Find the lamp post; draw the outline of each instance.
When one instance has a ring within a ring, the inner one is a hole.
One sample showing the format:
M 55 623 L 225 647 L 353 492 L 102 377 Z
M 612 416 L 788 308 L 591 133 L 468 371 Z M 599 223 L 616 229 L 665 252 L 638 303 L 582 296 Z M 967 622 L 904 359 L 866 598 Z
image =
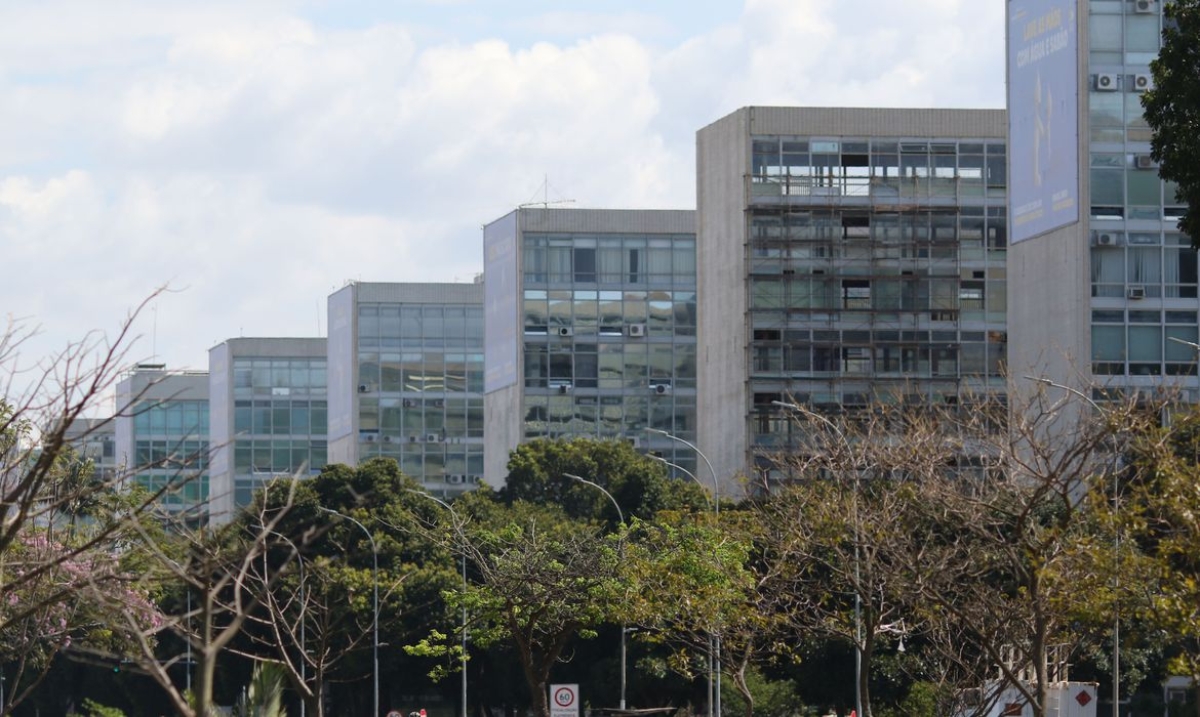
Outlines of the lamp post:
M 857 501 L 859 490 L 859 472 L 855 466 L 854 480 L 855 559 L 854 567 L 855 596 L 854 612 L 855 634 L 855 713 L 857 717 L 865 717 L 862 708 L 862 659 L 863 627 L 862 623 L 861 574 Z M 775 400 L 772 404 L 797 412 L 811 419 L 818 420 L 826 426 L 836 435 L 844 450 L 851 455 L 849 442 L 841 428 L 825 416 L 810 410 L 798 404 Z
M 1114 611 L 1113 626 L 1112 671 L 1111 677 L 1112 685 L 1113 715 L 1119 717 L 1120 681 L 1120 631 L 1119 608 L 1116 601 L 1119 584 L 1119 572 L 1114 570 Z M 1088 403 L 1099 413 L 1103 414 L 1104 410 L 1097 402 L 1078 389 L 1059 383 L 1043 377 L 1025 376 L 1025 378 L 1039 384 L 1056 388 L 1072 394 Z M 1112 488 L 1113 492 L 1113 512 L 1119 511 L 1119 471 L 1114 471 Z M 1114 561 L 1119 561 L 1120 535 L 1119 524 L 1114 522 Z M 1193 347 L 1200 351 L 1200 345 L 1173 337 L 1167 339 Z
M 461 621 L 461 707 L 461 717 L 467 717 L 468 678 L 467 669 L 467 613 L 465 603 L 462 608 Z M 458 525 L 458 515 L 450 504 L 424 491 L 405 489 L 406 492 L 425 497 L 447 510 L 455 520 L 456 530 Z M 464 549 L 461 559 L 461 575 L 464 594 L 467 588 L 467 574 L 466 553 Z
M 712 635 L 714 648 L 711 652 L 712 667 L 710 671 L 709 686 L 709 705 L 710 717 L 715 713 L 717 717 L 721 716 L 721 677 L 722 665 L 720 653 L 721 649 L 720 634 Z M 663 436 L 691 448 L 705 463 L 713 479 L 713 494 L 712 499 L 713 511 L 719 522 L 720 506 L 720 486 L 718 476 L 710 460 L 700 448 L 693 443 L 664 430 L 650 427 L 644 427 L 646 432 Z
M 622 624 L 620 639 L 620 686 L 619 709 L 623 711 L 626 707 L 626 633 L 631 630 Z M 619 504 L 609 491 L 597 483 L 573 474 L 564 472 L 563 476 L 595 488 L 603 493 L 611 502 L 616 510 L 623 531 L 625 524 L 625 519 Z
M 379 664 L 378 649 L 379 645 L 378 634 L 379 613 L 378 584 L 378 555 L 377 546 L 372 534 L 361 522 L 350 516 L 319 505 L 319 510 L 342 518 L 351 522 L 357 526 L 366 534 L 372 549 L 373 565 L 373 624 L 372 628 L 373 634 L 373 715 L 379 715 Z

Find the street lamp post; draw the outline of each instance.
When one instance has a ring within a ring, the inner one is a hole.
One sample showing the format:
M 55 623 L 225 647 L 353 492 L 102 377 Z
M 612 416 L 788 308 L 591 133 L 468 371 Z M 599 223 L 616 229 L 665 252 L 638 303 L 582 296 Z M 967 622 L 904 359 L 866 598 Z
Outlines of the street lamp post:
M 379 646 L 378 633 L 379 614 L 378 581 L 378 555 L 377 546 L 372 534 L 361 522 L 350 516 L 320 505 L 319 510 L 342 518 L 351 522 L 357 526 L 366 534 L 372 549 L 373 565 L 373 624 L 372 628 L 373 634 L 373 715 L 380 715 L 379 694 L 379 661 L 378 650 Z
M 863 627 L 862 623 L 861 574 L 858 515 L 857 504 L 859 489 L 859 472 L 856 468 L 854 482 L 855 560 L 854 568 L 855 594 L 854 616 L 855 630 L 855 714 L 859 717 L 865 717 L 862 708 L 862 659 Z M 829 419 L 798 404 L 775 400 L 772 404 L 794 411 L 812 419 L 820 421 L 832 431 L 849 455 L 850 444 L 841 428 Z
M 710 658 L 712 665 L 710 671 L 709 686 L 710 698 L 709 703 L 710 717 L 715 713 L 717 717 L 721 716 L 721 677 L 722 667 L 720 634 L 712 635 L 714 649 L 710 651 Z M 664 430 L 650 427 L 644 427 L 646 432 L 663 436 L 691 448 L 705 463 L 713 479 L 713 491 L 712 502 L 714 515 L 719 519 L 720 509 L 720 485 L 718 476 L 711 462 L 705 454 L 698 446 L 691 442 Z
M 1114 717 L 1118 717 L 1120 713 L 1119 708 L 1120 688 L 1119 684 L 1120 674 L 1120 613 L 1116 602 L 1119 585 L 1119 572 L 1114 570 L 1114 607 L 1112 661 L 1112 696 Z M 1099 413 L 1103 414 L 1104 410 L 1097 402 L 1078 389 L 1042 377 L 1024 376 L 1028 380 L 1068 392 L 1083 400 Z M 1119 471 L 1113 471 L 1113 512 L 1119 511 Z M 1119 562 L 1120 537 L 1119 524 L 1114 522 L 1114 560 Z M 1168 337 L 1169 340 L 1178 342 L 1200 350 L 1200 345 L 1174 337 Z
M 467 717 L 468 708 L 467 704 L 468 692 L 467 653 L 467 613 L 465 603 L 462 608 L 461 621 L 462 628 L 461 633 L 461 717 Z M 406 492 L 425 497 L 447 510 L 454 519 L 457 527 L 458 521 L 458 515 L 450 504 L 424 491 L 405 489 Z M 461 575 L 464 594 L 467 588 L 467 570 L 466 553 L 464 549 L 461 559 Z
M 620 686 L 619 709 L 623 711 L 626 707 L 626 633 L 631 630 L 622 624 L 620 639 Z M 619 504 L 609 491 L 597 483 L 573 474 L 564 472 L 563 476 L 598 489 L 610 500 L 616 510 L 623 531 L 625 524 L 625 519 Z

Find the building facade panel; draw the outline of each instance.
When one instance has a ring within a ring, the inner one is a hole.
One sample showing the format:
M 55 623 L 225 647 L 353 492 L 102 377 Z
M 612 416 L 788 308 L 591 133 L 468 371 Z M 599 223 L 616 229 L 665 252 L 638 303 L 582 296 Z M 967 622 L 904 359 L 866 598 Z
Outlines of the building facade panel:
M 550 209 L 522 208 L 485 228 L 485 236 L 515 219 L 518 270 L 514 290 L 520 313 L 516 390 L 499 382 L 485 397 L 487 480 L 495 486 L 504 483 L 508 454 L 521 442 L 532 438 L 586 436 L 627 440 L 689 470 L 695 470 L 695 455 L 679 451 L 677 442 L 646 429 L 665 431 L 686 440 L 694 439 L 697 384 L 695 248 L 694 215 L 691 211 Z M 489 254 L 485 266 L 486 283 L 491 283 L 492 272 L 506 272 L 508 264 Z M 506 334 L 488 325 L 489 342 Z
M 775 477 L 769 455 L 799 445 L 785 403 L 800 403 L 819 411 L 840 411 L 883 400 L 920 400 L 954 404 L 1003 394 L 1007 299 L 1006 149 L 1002 111 L 911 110 L 847 110 L 747 108 L 700 131 L 698 138 L 700 252 L 700 341 L 704 355 L 719 354 L 719 362 L 701 361 L 700 442 L 733 492 L 735 475 L 745 472 L 752 485 Z M 745 443 L 731 451 L 730 434 L 743 434 Z
M 483 378 L 483 284 L 397 284 L 353 283 L 329 298 L 331 333 L 327 356 L 338 383 L 329 389 L 347 399 L 330 419 L 335 425 L 331 449 L 334 459 L 353 465 L 375 456 L 394 457 L 406 474 L 443 493 L 463 491 L 481 480 L 483 473 Z

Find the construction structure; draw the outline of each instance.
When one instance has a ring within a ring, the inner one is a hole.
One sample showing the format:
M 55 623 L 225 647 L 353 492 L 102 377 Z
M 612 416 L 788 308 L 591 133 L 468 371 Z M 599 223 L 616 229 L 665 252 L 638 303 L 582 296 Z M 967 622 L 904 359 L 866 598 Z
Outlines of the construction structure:
M 777 477 L 768 455 L 800 445 L 786 403 L 802 404 L 817 412 L 845 410 L 880 400 L 915 400 L 952 404 L 1003 396 L 1002 372 L 1007 340 L 1006 311 L 1007 198 L 1005 112 L 997 110 L 878 109 L 746 107 L 697 132 L 699 344 L 698 443 L 733 492 L 740 472 L 756 486 Z

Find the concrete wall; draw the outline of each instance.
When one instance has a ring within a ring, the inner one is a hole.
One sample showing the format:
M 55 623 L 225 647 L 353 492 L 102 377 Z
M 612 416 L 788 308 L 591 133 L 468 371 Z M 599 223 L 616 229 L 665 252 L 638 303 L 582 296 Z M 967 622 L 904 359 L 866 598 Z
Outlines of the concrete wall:
M 331 295 L 327 300 L 328 322 L 327 367 L 328 393 L 328 462 L 355 465 L 357 461 L 357 430 L 358 426 L 357 403 L 358 372 L 357 367 L 357 324 L 356 297 L 358 285 L 351 284 Z
M 747 402 L 747 288 L 745 278 L 745 176 L 749 173 L 751 109 L 744 108 L 700 130 L 697 136 L 697 345 L 697 445 L 712 463 L 726 496 L 734 489 L 733 476 L 744 469 L 747 450 L 746 420 Z
M 1091 387 L 1090 276 L 1090 252 L 1088 219 L 1089 175 L 1087 170 L 1088 152 L 1087 59 L 1088 14 L 1083 6 L 1077 15 L 1080 50 L 1077 62 L 1080 75 L 1078 105 L 1078 136 L 1080 221 L 1010 246 L 1008 253 L 1008 363 L 1012 396 L 1016 405 L 1039 386 L 1023 377 L 1037 375 L 1084 391 Z

